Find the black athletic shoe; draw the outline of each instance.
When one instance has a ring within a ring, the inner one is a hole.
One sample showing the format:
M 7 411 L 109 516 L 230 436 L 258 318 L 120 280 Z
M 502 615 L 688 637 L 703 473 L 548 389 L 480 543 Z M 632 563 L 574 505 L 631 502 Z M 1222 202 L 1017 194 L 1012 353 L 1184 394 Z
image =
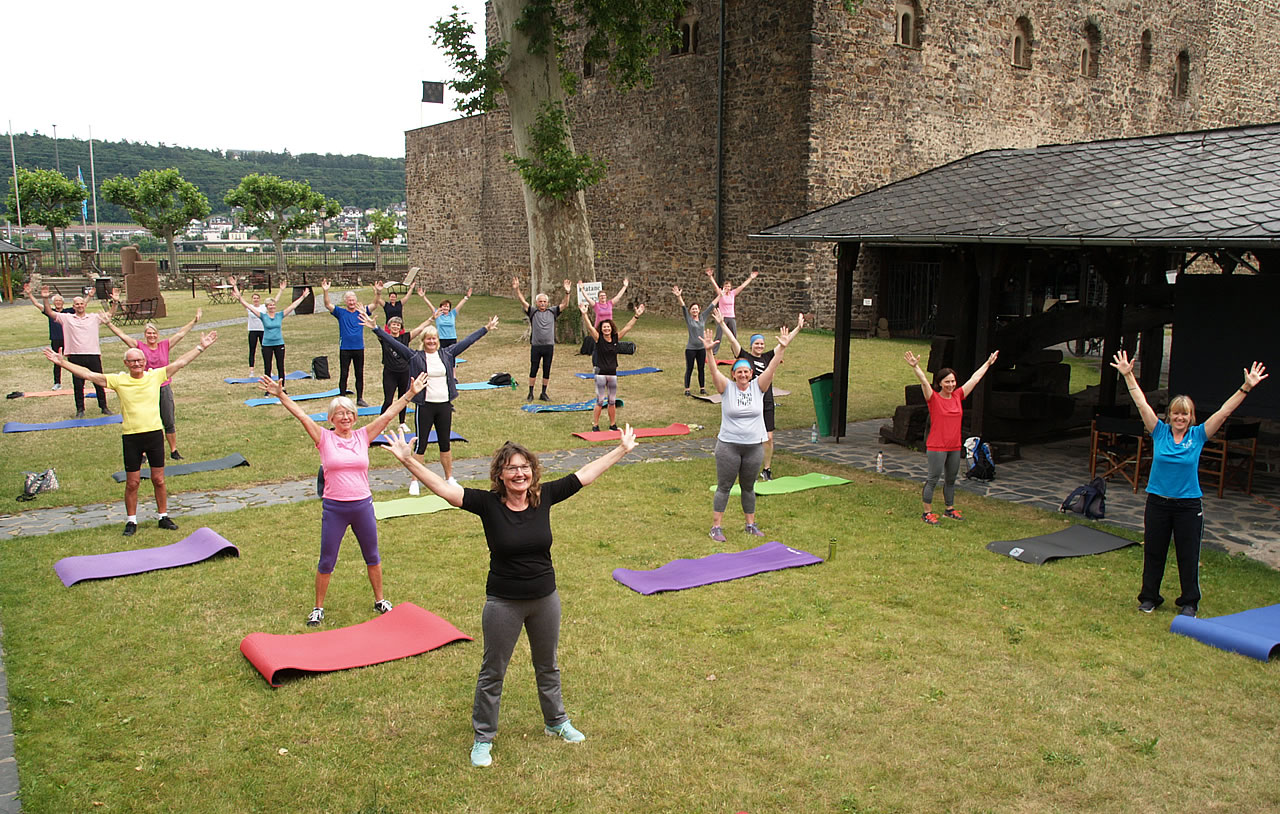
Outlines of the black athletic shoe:
M 364 408 L 369 406 L 367 402 L 362 399 L 358 399 L 356 403 L 358 407 Z
M 527 401 L 531 401 L 535 398 L 534 397 L 532 389 L 530 389 L 527 395 L 526 400 Z
M 1149 601 L 1142 601 L 1138 607 L 1139 611 L 1149 614 L 1153 612 L 1157 607 L 1157 603 L 1147 600 Z
M 548 395 L 544 390 L 539 396 L 539 400 L 546 402 L 550 402 L 551 400 Z
M 612 431 L 618 431 L 619 429 L 617 425 L 615 424 L 611 424 L 608 428 Z
M 316 607 L 309 613 L 306 623 L 307 627 L 314 627 L 320 625 L 324 618 L 324 613 L 322 608 Z
M 112 410 L 108 407 L 103 407 L 101 410 L 102 415 L 109 416 L 113 415 Z
M 601 430 L 600 429 L 599 425 L 593 425 L 591 431 L 594 432 L 598 432 Z
M 1194 618 L 1197 616 L 1197 605 L 1182 605 L 1177 613 L 1182 616 L 1188 616 Z
M 75 414 L 75 419 L 83 419 L 85 414 L 83 409 L 78 409 Z
M 167 530 L 179 530 L 177 525 L 170 517 L 166 516 L 159 519 L 158 524 L 159 528 Z
M 171 459 L 176 460 L 182 460 L 183 456 L 176 450 L 173 450 L 170 455 Z
M 123 532 L 123 536 L 129 537 L 134 536 L 137 530 L 137 524 L 134 522 L 126 522 Z
M 762 481 L 772 481 L 772 475 L 771 468 L 762 468 L 760 477 Z

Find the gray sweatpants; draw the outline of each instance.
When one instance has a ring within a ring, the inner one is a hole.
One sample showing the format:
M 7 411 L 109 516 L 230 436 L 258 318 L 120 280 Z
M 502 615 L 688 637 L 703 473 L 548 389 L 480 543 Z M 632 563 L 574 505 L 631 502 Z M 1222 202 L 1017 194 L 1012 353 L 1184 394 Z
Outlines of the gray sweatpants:
M 940 477 L 945 476 L 943 487 L 945 506 L 950 507 L 954 505 L 955 485 L 961 462 L 964 457 L 964 453 L 961 449 L 951 451 L 927 451 L 928 474 L 924 486 L 922 500 L 925 504 L 932 504 L 935 487 Z
M 713 500 L 714 512 L 725 512 L 730 495 L 730 491 L 736 479 L 741 488 L 741 503 L 744 514 L 755 514 L 756 496 L 754 489 L 754 484 L 759 474 L 764 456 L 764 444 L 736 444 L 717 440 L 715 451 L 717 474 L 717 486 Z
M 561 606 L 557 591 L 545 597 L 529 600 L 512 600 L 488 596 L 482 615 L 484 653 L 475 691 L 473 706 L 473 726 L 476 741 L 492 742 L 496 736 L 503 683 L 512 653 L 523 627 L 527 631 L 541 708 L 546 726 L 555 727 L 568 720 L 562 700 L 560 675 L 557 660 L 558 637 L 561 617 Z

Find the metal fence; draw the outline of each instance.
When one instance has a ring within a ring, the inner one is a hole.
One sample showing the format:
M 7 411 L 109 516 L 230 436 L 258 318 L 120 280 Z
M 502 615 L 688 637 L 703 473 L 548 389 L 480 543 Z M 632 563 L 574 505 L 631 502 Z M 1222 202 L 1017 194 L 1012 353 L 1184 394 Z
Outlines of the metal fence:
M 288 269 L 311 270 L 342 269 L 344 263 L 361 262 L 374 263 L 374 252 L 371 244 L 325 244 L 317 243 L 286 243 L 283 252 Z M 276 256 L 273 243 L 268 242 L 260 244 L 239 243 L 235 249 L 215 249 L 206 246 L 193 251 L 183 251 L 183 246 L 179 244 L 178 261 L 180 266 L 188 264 L 218 264 L 222 272 L 234 274 L 238 271 L 262 268 L 276 269 Z M 407 246 L 395 246 L 383 246 L 381 252 L 384 271 L 407 270 Z M 96 258 L 98 268 L 109 273 L 120 271 L 121 264 L 119 251 L 102 251 Z M 182 271 L 169 268 L 169 256 L 166 249 L 141 252 L 141 259 L 156 262 L 161 274 Z

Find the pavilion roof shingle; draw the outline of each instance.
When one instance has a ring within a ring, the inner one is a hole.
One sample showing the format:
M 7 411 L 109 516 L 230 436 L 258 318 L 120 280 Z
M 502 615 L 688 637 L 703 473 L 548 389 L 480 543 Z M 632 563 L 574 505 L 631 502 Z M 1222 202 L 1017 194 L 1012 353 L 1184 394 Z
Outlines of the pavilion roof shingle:
M 932 243 L 978 243 L 1217 246 L 1272 246 L 1280 244 L 1280 122 L 1218 130 L 980 152 L 765 229 L 751 237 L 802 240 Z

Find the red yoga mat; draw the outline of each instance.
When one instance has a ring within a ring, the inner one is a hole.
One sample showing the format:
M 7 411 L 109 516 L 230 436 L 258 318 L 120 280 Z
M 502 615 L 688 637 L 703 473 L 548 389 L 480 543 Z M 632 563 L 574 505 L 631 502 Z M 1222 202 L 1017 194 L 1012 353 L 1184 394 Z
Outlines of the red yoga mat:
M 666 427 L 658 428 L 635 428 L 634 431 L 637 438 L 644 437 L 674 436 L 689 434 L 690 430 L 687 425 L 680 423 L 673 423 Z M 589 441 L 599 441 L 618 440 L 621 436 L 621 430 L 603 430 L 587 432 L 576 432 L 572 434 Z
M 328 672 L 372 665 L 417 655 L 459 640 L 474 641 L 450 623 L 410 602 L 404 602 L 387 613 L 363 623 L 343 628 L 303 634 L 281 635 L 252 632 L 241 641 L 240 651 L 274 688 L 280 686 L 279 675 L 282 671 Z
M 53 397 L 73 394 L 73 389 L 69 386 L 65 389 L 54 391 L 55 390 L 35 391 L 25 392 L 21 395 L 28 398 L 41 397 Z

